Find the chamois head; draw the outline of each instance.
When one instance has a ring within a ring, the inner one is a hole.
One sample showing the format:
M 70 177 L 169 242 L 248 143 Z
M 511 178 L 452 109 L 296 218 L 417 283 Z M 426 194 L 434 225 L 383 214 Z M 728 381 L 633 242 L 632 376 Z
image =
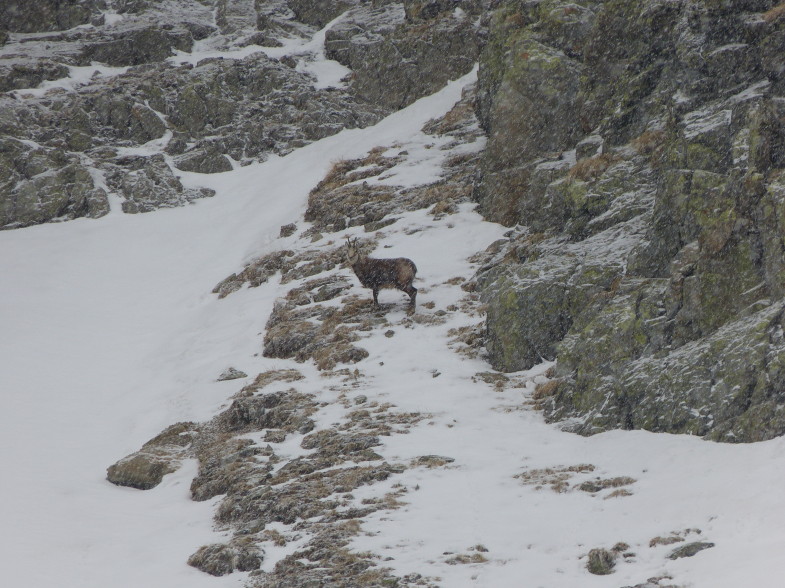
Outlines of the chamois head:
M 357 238 L 352 239 L 347 236 L 347 260 L 350 265 L 354 265 L 360 258 L 360 254 L 357 247 Z

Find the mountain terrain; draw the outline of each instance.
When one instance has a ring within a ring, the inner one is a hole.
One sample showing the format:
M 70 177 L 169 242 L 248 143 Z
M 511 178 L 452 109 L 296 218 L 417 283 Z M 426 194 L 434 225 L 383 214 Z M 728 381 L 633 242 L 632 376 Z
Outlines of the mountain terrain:
M 3 426 L 20 444 L 3 449 L 19 480 L 0 497 L 12 530 L 3 546 L 15 585 L 48 586 L 51 572 L 27 569 L 42 551 L 54 559 L 67 585 L 249 586 L 253 587 L 512 586 L 778 586 L 783 570 L 782 436 L 785 431 L 785 5 L 772 0 L 403 0 L 40 0 L 0 0 L 0 261 L 5 277 L 2 389 L 9 391 Z M 410 257 L 417 265 L 417 308 L 399 291 L 382 290 L 378 308 L 345 259 L 347 237 L 372 257 Z

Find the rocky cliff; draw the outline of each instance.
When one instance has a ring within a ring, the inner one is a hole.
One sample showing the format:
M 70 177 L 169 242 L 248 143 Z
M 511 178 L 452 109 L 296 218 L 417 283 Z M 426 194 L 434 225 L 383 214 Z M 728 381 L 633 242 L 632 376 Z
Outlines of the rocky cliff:
M 497 244 L 499 262 L 484 270 L 479 281 L 488 307 L 487 344 L 493 366 L 506 372 L 528 368 L 543 359 L 556 359 L 555 379 L 540 395 L 547 417 L 583 434 L 619 427 L 690 433 L 728 441 L 754 441 L 785 433 L 782 361 L 785 351 L 782 333 L 783 290 L 783 167 L 785 163 L 785 17 L 785 6 L 769 2 L 651 2 L 508 2 L 489 15 L 490 36 L 480 61 L 479 115 L 489 137 L 477 193 L 484 215 L 512 227 L 508 242 Z

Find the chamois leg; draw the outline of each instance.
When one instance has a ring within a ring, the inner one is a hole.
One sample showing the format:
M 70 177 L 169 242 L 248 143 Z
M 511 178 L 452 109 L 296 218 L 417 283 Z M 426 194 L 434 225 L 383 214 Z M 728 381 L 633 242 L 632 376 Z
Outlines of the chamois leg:
M 372 293 L 373 291 L 373 297 L 374 305 L 377 307 L 379 307 L 378 298 L 378 292 L 379 292 L 378 288 L 373 288 Z
M 416 301 L 417 289 L 411 285 L 401 289 L 410 296 L 410 304 L 413 309 L 416 305 Z

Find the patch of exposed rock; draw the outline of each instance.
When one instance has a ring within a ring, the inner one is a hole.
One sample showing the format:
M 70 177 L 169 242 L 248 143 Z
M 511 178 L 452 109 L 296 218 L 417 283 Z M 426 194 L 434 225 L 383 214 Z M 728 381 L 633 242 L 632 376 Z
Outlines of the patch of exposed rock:
M 33 3 L 22 0 L 5 0 L 0 7 L 0 20 L 5 30 L 21 33 L 34 33 L 50 31 L 61 31 L 88 23 L 98 12 L 103 3 L 97 0 L 38 0 Z
M 100 216 L 108 211 L 106 191 L 121 198 L 125 213 L 145 212 L 162 207 L 179 206 L 212 193 L 206 190 L 186 190 L 179 183 L 178 172 L 219 173 L 266 157 L 271 153 L 282 154 L 346 128 L 366 126 L 470 71 L 478 57 L 484 28 L 477 26 L 481 2 L 461 2 L 459 8 L 448 2 L 302 2 L 291 0 L 216 2 L 214 7 L 195 0 L 156 3 L 144 1 L 108 3 L 115 16 L 107 19 L 104 2 L 38 2 L 35 19 L 14 0 L 1 7 L 9 30 L 0 49 L 0 91 L 14 93 L 0 95 L 0 138 L 51 153 L 47 179 L 37 179 L 0 167 L 0 181 L 6 185 L 0 197 L 0 228 L 15 228 L 52 220 Z M 347 14 L 327 31 L 326 54 L 353 70 L 346 88 L 317 88 L 313 77 L 297 65 L 315 57 L 306 52 L 277 60 L 258 52 L 243 58 L 208 58 L 192 65 L 177 58 L 203 40 L 216 48 L 239 48 L 253 43 L 278 47 L 281 38 L 308 37 L 347 9 Z M 92 62 L 118 69 L 76 84 L 68 81 L 73 67 L 88 67 Z M 143 144 L 147 153 L 159 150 L 159 155 L 128 155 Z M 53 84 L 49 92 L 40 91 L 44 84 Z

